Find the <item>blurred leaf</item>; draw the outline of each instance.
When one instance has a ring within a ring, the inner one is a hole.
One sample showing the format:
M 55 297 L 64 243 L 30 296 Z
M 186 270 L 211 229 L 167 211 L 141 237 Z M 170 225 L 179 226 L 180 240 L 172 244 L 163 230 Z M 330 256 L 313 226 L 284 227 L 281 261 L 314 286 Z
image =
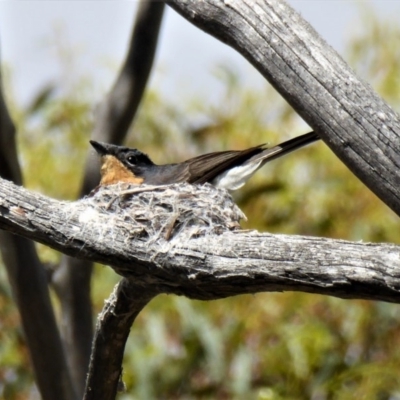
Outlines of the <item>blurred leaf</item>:
M 31 115 L 36 113 L 38 112 L 47 105 L 51 98 L 54 92 L 55 88 L 53 84 L 48 84 L 41 89 L 31 102 L 26 111 L 27 115 Z

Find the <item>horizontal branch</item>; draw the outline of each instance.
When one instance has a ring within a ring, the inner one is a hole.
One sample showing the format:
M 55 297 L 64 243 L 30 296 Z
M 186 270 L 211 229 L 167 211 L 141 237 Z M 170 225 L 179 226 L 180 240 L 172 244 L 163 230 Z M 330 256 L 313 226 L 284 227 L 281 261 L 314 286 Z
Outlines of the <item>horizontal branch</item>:
M 268 234 L 237 229 L 238 222 L 243 216 L 228 194 L 211 186 L 174 185 L 170 186 L 130 188 L 115 186 L 100 189 L 91 197 L 71 203 L 57 201 L 24 189 L 4 180 L 0 180 L 0 228 L 40 242 L 72 256 L 111 265 L 116 272 L 125 277 L 134 279 L 136 284 L 151 287 L 154 293 L 172 293 L 205 300 L 217 299 L 240 294 L 267 291 L 301 291 L 343 297 L 400 302 L 400 247 L 392 244 L 368 244 L 322 238 Z

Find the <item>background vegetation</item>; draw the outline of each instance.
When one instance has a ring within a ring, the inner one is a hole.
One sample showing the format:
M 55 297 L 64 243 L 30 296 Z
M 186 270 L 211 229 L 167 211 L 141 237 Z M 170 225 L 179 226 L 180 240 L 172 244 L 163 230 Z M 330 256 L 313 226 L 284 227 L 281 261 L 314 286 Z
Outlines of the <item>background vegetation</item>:
M 211 302 L 190 301 L 181 297 L 160 296 L 153 300 L 136 321 L 127 346 L 124 365 L 124 379 L 128 390 L 120 399 L 185 399 L 230 398 L 270 400 L 295 399 L 400 399 L 400 308 L 396 305 L 363 301 L 345 301 L 334 298 L 296 293 L 268 293 L 255 296 L 242 296 Z M 302 150 L 263 169 L 235 197 L 248 217 L 244 227 L 275 232 L 324 236 L 354 240 L 400 242 L 399 219 L 349 172 L 324 144 L 319 143 Z M 264 90 L 250 92 L 243 89 L 240 80 L 228 68 L 220 67 L 218 71 L 226 86 L 226 96 L 220 108 L 208 107 L 203 99 L 194 99 L 175 108 L 163 100 L 155 90 L 148 92 L 127 144 L 148 152 L 157 163 L 181 160 L 203 152 L 227 148 L 242 148 L 267 141 L 272 144 L 304 132 L 296 115 L 266 83 Z M 24 110 L 9 99 L 14 118 L 18 125 L 20 155 L 27 187 L 58 198 L 76 199 L 92 124 L 91 113 L 93 101 L 89 79 L 84 77 L 71 83 L 70 91 L 62 99 L 47 88 Z M 395 109 L 399 110 L 400 81 L 398 77 L 400 28 L 389 21 L 377 21 L 371 13 L 366 12 L 363 19 L 370 28 L 366 36 L 352 37 L 345 57 L 355 68 Z M 0 267 L 0 398 L 22 400 L 37 396 L 29 363 L 29 356 L 4 270 Z M 113 286 L 120 278 L 105 266 L 97 266 L 93 279 L 93 300 L 97 313 L 101 309 Z M 59 260 L 59 254 L 41 245 L 41 257 L 51 264 Z M 190 123 L 197 114 L 205 116 L 209 125 L 193 128 Z

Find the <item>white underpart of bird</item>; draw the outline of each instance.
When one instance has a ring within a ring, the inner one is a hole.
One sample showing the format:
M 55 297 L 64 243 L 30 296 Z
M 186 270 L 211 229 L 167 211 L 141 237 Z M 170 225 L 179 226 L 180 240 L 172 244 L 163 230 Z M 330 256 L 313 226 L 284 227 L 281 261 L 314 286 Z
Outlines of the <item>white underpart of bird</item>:
M 264 152 L 255 156 L 248 160 L 244 164 L 231 168 L 217 176 L 211 183 L 218 188 L 234 191 L 242 187 L 253 174 L 266 163 L 287 153 L 294 150 L 293 148 L 289 150 L 278 145 L 270 149 L 265 150 Z
M 252 162 L 254 163 L 234 167 L 224 172 L 216 177 L 211 183 L 218 188 L 230 190 L 232 191 L 241 188 L 246 182 L 256 171 L 260 166 L 262 160 L 259 160 L 259 162 Z

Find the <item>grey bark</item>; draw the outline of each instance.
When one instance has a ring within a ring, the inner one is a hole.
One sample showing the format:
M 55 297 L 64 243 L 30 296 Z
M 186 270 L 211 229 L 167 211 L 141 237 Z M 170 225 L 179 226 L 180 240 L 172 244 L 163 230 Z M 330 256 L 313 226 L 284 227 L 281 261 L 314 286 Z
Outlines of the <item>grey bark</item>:
M 306 21 L 283 0 L 201 0 L 197 1 L 177 0 L 168 0 L 167 3 L 196 26 L 231 46 L 251 62 L 301 116 L 324 140 L 357 177 L 361 180 L 385 203 L 400 216 L 400 158 L 398 152 L 400 145 L 400 117 L 373 91 L 369 85 L 357 77 L 351 69 L 342 59 L 315 31 Z
M 60 202 L 28 191 L 2 180 L 0 184 L 0 228 L 41 242 L 72 256 L 109 265 L 119 274 L 152 291 L 175 294 L 203 300 L 217 299 L 240 294 L 267 291 L 299 291 L 329 295 L 343 298 L 379 300 L 396 303 L 400 301 L 400 247 L 392 244 L 368 244 L 321 238 L 267 234 L 253 231 L 231 231 L 237 221 L 230 214 L 235 204 L 227 202 L 220 206 L 215 205 L 215 189 L 209 186 L 195 187 L 186 184 L 148 190 L 147 207 L 137 207 L 143 199 L 137 194 L 125 200 L 124 192 L 101 190 L 92 198 L 73 203 Z M 226 222 L 222 226 L 199 228 L 198 224 L 226 218 Z M 210 215 L 193 217 L 187 210 L 212 213 Z M 165 222 L 156 220 L 161 210 L 165 210 Z
M 138 7 L 127 55 L 117 79 L 108 94 L 97 108 L 92 136 L 94 140 L 120 144 L 126 136 L 139 106 L 151 69 L 157 45 L 158 35 L 164 8 L 163 2 L 141 1 Z M 90 284 L 92 272 L 92 264 L 89 260 L 76 259 L 64 255 L 58 268 L 53 277 L 53 283 L 59 297 L 62 309 L 62 319 L 61 323 L 68 364 L 74 380 L 74 384 L 79 393 L 83 393 L 89 360 L 93 333 L 92 322 L 92 311 L 90 295 Z M 93 151 L 88 152 L 81 193 L 81 197 L 87 194 L 98 184 L 99 178 L 98 160 Z
M 85 391 L 84 400 L 110 400 L 114 399 L 119 388 L 123 387 L 122 378 L 122 364 L 125 346 L 126 341 L 129 335 L 130 329 L 136 317 L 145 305 L 157 294 L 152 291 L 151 288 L 138 286 L 130 280 L 122 279 L 115 288 L 98 318 L 96 328 L 96 333 L 94 339 L 87 382 Z

